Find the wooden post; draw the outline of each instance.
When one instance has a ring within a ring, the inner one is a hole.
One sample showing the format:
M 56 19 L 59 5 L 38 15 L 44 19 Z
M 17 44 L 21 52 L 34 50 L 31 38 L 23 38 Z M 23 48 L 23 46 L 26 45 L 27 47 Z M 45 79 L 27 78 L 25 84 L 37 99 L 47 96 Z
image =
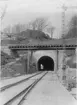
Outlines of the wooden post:
M 31 49 L 30 53 L 29 64 L 29 71 L 31 69 L 32 63 L 33 51 Z
M 58 55 L 59 57 L 59 51 L 57 49 L 57 71 L 58 69 L 58 63 L 59 65 L 58 61 L 59 63 Z
M 30 52 L 28 49 L 27 56 L 27 73 L 29 73 L 30 68 L 32 64 L 32 59 L 33 53 L 32 49 Z M 30 53 L 31 51 L 31 55 Z
M 32 60 L 33 52 L 31 49 L 30 61 L 31 65 L 32 64 Z
M 27 52 L 27 74 L 29 71 L 29 49 Z

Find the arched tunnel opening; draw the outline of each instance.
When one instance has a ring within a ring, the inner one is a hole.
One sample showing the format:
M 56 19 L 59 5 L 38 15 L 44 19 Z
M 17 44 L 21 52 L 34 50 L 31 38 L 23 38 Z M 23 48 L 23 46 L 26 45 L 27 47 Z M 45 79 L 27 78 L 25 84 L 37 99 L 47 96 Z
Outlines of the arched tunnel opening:
M 42 56 L 38 61 L 38 70 L 41 71 L 54 71 L 54 61 L 51 57 L 47 56 Z

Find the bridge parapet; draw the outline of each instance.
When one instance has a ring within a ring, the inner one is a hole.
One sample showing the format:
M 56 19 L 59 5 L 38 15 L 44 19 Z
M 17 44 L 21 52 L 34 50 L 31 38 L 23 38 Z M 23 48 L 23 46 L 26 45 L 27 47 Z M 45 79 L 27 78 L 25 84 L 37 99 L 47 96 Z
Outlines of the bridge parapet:
M 9 49 L 22 50 L 57 50 L 58 48 L 58 50 L 71 49 L 75 49 L 77 46 L 77 45 L 9 45 Z

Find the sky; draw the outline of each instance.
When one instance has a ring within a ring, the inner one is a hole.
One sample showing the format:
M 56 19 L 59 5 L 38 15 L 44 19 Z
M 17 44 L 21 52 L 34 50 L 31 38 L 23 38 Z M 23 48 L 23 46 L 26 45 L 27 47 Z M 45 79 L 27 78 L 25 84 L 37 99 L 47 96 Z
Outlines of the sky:
M 64 4 L 68 7 L 73 6 L 77 6 L 77 0 L 0 0 L 0 12 L 1 10 L 0 14 L 0 16 L 2 12 L 6 6 L 7 4 L 6 12 L 4 17 L 2 21 L 2 28 L 4 28 L 8 26 L 9 25 L 13 25 L 19 23 L 25 24 L 32 20 L 36 19 L 38 17 L 46 17 L 50 22 L 51 20 L 52 25 L 56 27 L 54 33 L 54 37 L 59 37 L 61 34 L 62 19 L 61 14 L 62 16 L 62 10 L 63 12 L 62 5 Z M 77 13 L 77 8 L 68 8 L 66 12 L 66 24 L 68 20 L 69 22 L 70 17 L 75 13 Z

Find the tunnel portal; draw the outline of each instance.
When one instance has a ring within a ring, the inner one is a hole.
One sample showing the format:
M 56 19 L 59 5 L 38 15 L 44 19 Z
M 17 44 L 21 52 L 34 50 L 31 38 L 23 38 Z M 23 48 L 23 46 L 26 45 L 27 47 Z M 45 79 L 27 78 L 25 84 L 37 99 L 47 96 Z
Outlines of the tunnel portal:
M 44 70 L 49 71 L 54 71 L 54 62 L 52 58 L 48 56 L 42 56 L 38 61 L 38 70 L 41 71 L 46 71 Z

